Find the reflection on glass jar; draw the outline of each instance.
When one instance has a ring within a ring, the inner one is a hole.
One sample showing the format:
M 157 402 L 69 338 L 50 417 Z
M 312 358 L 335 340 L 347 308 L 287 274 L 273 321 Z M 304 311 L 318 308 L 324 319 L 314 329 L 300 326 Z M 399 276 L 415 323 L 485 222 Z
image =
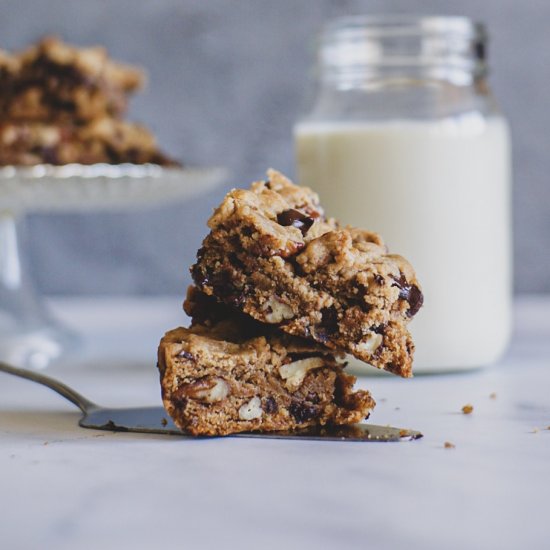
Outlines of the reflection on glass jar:
M 415 267 L 425 295 L 425 305 L 410 326 L 416 344 L 415 373 L 473 368 L 491 363 L 501 355 L 508 341 L 511 321 L 511 249 L 509 128 L 496 106 L 487 84 L 486 28 L 461 17 L 428 18 L 381 16 L 339 19 L 327 26 L 322 34 L 319 49 L 318 92 L 310 113 L 294 126 L 299 182 L 317 190 L 328 213 L 347 223 L 380 232 L 392 252 L 406 256 Z

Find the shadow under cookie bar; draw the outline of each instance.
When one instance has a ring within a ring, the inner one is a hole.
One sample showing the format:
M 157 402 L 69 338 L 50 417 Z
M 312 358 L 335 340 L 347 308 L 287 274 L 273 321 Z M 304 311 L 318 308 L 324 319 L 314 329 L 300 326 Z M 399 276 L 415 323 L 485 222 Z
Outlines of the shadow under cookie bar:
M 354 377 L 343 372 L 343 365 L 327 350 L 284 334 L 278 335 L 248 337 L 240 332 L 234 320 L 229 319 L 207 327 L 195 324 L 191 329 L 177 328 L 167 333 L 159 343 L 158 358 L 163 402 L 165 408 L 179 428 L 194 435 L 224 435 L 247 431 L 273 431 L 297 429 L 317 425 L 338 424 L 352 424 L 368 417 L 375 403 L 369 393 L 361 390 L 353 392 Z
M 411 376 L 414 346 L 406 325 L 421 307 L 423 298 L 413 269 L 402 256 L 388 254 L 380 237 L 373 233 L 354 228 L 341 228 L 332 220 L 326 220 L 315 194 L 305 188 L 295 186 L 279 173 L 271 171 L 267 182 L 255 182 L 250 190 L 235 190 L 229 193 L 209 221 L 211 232 L 206 238 L 191 271 L 195 283 L 202 291 L 264 323 L 272 324 L 288 333 L 311 339 L 332 349 L 347 352 L 372 365 L 405 377 Z

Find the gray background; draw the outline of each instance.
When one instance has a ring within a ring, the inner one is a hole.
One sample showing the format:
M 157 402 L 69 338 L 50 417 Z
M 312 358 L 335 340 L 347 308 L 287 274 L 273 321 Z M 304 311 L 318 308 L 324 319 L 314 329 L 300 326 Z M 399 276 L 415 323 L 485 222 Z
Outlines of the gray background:
M 550 80 L 550 2 L 546 0 L 473 0 L 453 1 L 255 0 L 119 0 L 39 1 L 1 2 L 0 45 L 6 48 L 18 48 L 49 32 L 81 45 L 105 44 L 114 57 L 146 66 L 150 79 L 148 89 L 133 100 L 130 117 L 148 124 L 156 133 L 164 149 L 192 164 L 225 165 L 232 173 L 226 187 L 244 185 L 260 177 L 269 165 L 293 174 L 292 124 L 303 108 L 314 34 L 326 19 L 339 15 L 382 12 L 467 15 L 487 22 L 493 38 L 490 50 L 493 88 L 513 127 L 515 180 L 514 201 L 516 290 L 520 292 L 550 292 L 550 189 L 548 185 L 550 109 L 548 103 Z M 186 204 L 138 213 L 32 216 L 29 224 L 33 270 L 40 288 L 46 293 L 181 293 L 189 280 L 187 269 L 204 234 L 206 217 L 222 194 L 222 190 Z

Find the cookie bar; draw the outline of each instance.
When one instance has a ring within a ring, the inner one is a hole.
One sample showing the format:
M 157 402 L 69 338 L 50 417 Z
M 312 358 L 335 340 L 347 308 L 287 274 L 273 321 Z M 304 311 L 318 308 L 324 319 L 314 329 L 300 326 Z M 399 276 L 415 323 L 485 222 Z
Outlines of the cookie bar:
M 58 165 L 73 163 L 87 164 L 102 163 L 118 164 L 123 163 L 151 163 L 168 166 L 178 164 L 160 152 L 152 135 L 147 129 L 139 125 L 109 118 L 93 120 L 86 125 L 78 126 L 67 124 L 62 125 L 37 122 L 28 122 L 0 121 L 0 165 L 33 165 L 43 163 Z
M 128 95 L 143 85 L 144 75 L 140 69 L 112 61 L 108 58 L 106 50 L 102 47 L 78 48 L 71 46 L 54 37 L 47 37 L 32 47 L 13 57 L 19 66 L 7 88 L 4 88 L 4 116 L 13 119 L 18 119 L 49 122 L 69 119 L 73 121 L 83 122 L 96 118 L 108 116 L 119 117 L 126 109 Z
M 369 393 L 361 390 L 353 392 L 355 377 L 345 374 L 340 363 L 329 350 L 310 342 L 273 332 L 263 335 L 250 335 L 233 318 L 207 326 L 196 324 L 190 328 L 178 328 L 166 333 L 159 344 L 158 361 L 164 407 L 179 428 L 193 435 L 224 435 L 241 432 L 293 430 L 315 425 L 338 424 L 352 424 L 368 417 L 375 403 Z
M 272 324 L 290 334 L 308 338 L 335 350 L 347 352 L 372 365 L 405 377 L 412 376 L 412 359 L 414 346 L 406 325 L 422 306 L 423 296 L 413 268 L 403 257 L 389 253 L 379 235 L 356 228 L 340 227 L 336 221 L 326 218 L 315 193 L 308 188 L 296 186 L 281 174 L 271 169 L 267 180 L 253 183 L 250 190 L 235 189 L 228 194 L 208 222 L 210 233 L 205 239 L 191 272 L 195 283 L 202 291 L 264 323 Z
M 180 166 L 160 152 L 151 133 L 145 127 L 120 120 L 130 95 L 143 84 L 144 76 L 140 69 L 112 61 L 103 47 L 75 48 L 54 37 L 49 37 L 20 53 L 0 52 L 0 165 L 70 164 L 119 163 L 152 163 L 167 166 Z

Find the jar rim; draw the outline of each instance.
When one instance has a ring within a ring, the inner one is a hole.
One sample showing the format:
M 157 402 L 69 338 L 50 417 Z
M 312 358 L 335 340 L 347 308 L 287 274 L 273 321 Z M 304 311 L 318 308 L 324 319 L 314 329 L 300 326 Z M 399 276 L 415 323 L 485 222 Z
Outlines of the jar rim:
M 484 24 L 462 16 L 367 15 L 358 15 L 334 19 L 326 24 L 318 39 L 318 56 L 320 75 L 326 82 L 332 82 L 341 87 L 353 87 L 381 74 L 393 77 L 427 78 L 468 85 L 473 81 L 483 79 L 488 71 L 486 60 L 487 31 Z
M 433 34 L 454 33 L 480 40 L 486 40 L 488 36 L 485 24 L 465 16 L 423 15 L 389 14 L 375 14 L 371 15 L 354 15 L 335 18 L 324 25 L 322 35 L 327 37 L 335 33 L 347 32 L 351 33 L 358 32 L 372 36 Z

